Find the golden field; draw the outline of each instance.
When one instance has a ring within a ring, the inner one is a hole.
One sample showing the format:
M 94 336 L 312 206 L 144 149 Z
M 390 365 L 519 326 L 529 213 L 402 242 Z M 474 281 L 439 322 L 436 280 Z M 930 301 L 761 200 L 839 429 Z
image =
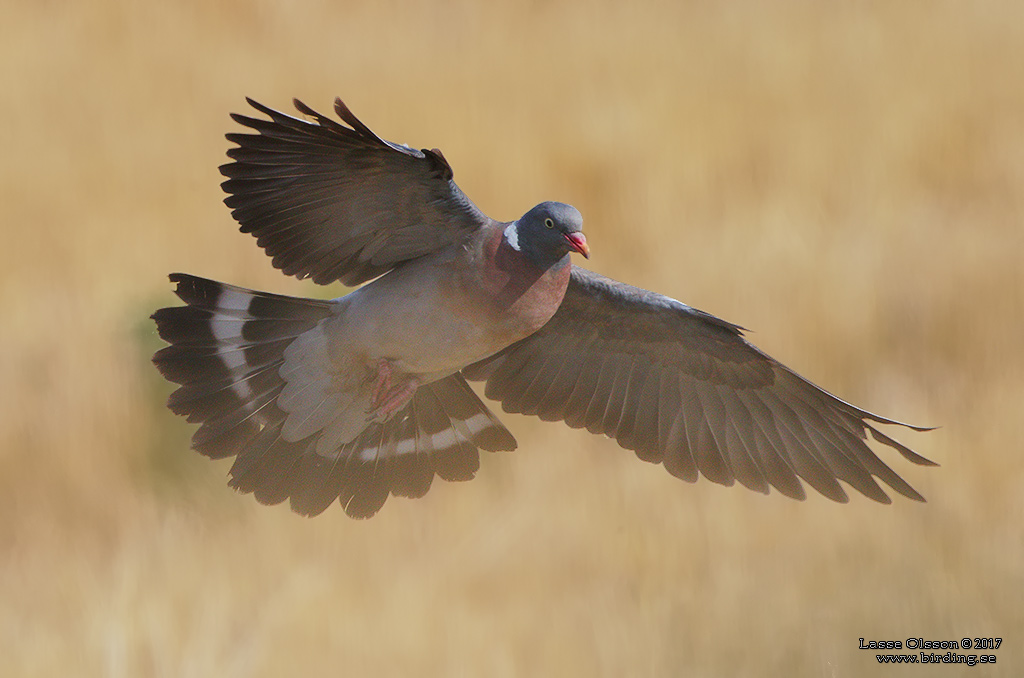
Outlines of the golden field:
M 0 676 L 712 676 L 1019 675 L 1024 663 L 1024 34 L 1024 5 L 1012 2 L 703 3 L 543 2 L 33 2 L 18 0 L 0 10 L 0 214 L 0 507 Z M 571 202 L 583 212 L 596 271 L 665 293 L 750 328 L 755 344 L 841 397 L 888 416 L 941 429 L 896 435 L 942 467 L 915 467 L 887 450 L 881 456 L 930 500 L 881 506 L 855 495 L 847 506 L 680 481 L 602 438 L 518 416 L 503 417 L 521 442 L 515 453 L 486 456 L 473 483 L 435 485 L 421 501 L 391 499 L 374 519 L 355 523 L 337 507 L 310 521 L 227 489 L 229 461 L 211 462 L 187 449 L 193 427 L 162 407 L 170 389 L 148 362 L 160 344 L 148 315 L 173 301 L 166 273 L 184 271 L 286 295 L 337 296 L 344 292 L 282 277 L 221 205 L 218 167 L 246 94 L 281 109 L 296 96 L 325 111 L 337 95 L 386 139 L 443 150 L 462 188 L 490 215 L 509 220 L 544 198 Z M 958 639 L 1003 636 L 996 666 L 884 667 L 857 640 Z

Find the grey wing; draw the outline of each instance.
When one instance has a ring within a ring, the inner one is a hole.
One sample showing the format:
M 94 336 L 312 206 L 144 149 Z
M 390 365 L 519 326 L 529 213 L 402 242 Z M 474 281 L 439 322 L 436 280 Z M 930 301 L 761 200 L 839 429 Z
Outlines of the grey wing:
M 232 119 L 257 133 L 230 133 L 226 137 L 238 146 L 227 151 L 233 161 L 219 168 L 228 179 L 221 185 L 229 195 L 225 200 L 244 232 L 251 233 L 282 272 L 326 285 L 337 280 L 351 286 L 380 275 L 401 262 L 434 252 L 461 240 L 489 221 L 452 181 L 452 169 L 438 150 L 419 151 L 383 140 L 365 127 L 338 98 L 334 109 L 348 127 L 317 113 L 296 99 L 295 107 L 316 122 L 291 117 L 248 99 L 249 104 L 270 118 L 264 119 L 232 114 Z
M 564 301 L 552 319 L 539 332 L 464 370 L 466 378 L 486 381 L 486 396 L 502 402 L 504 411 L 535 415 L 545 420 L 563 420 L 570 426 L 608 435 L 646 461 L 663 464 L 671 474 L 693 483 L 700 475 L 727 486 L 737 482 L 766 494 L 770 486 L 795 499 L 805 498 L 801 478 L 830 500 L 849 501 L 839 479 L 874 500 L 889 504 L 891 500 L 875 481 L 876 477 L 902 495 L 921 502 L 925 499 L 881 460 L 866 443 L 868 435 L 917 464 L 936 465 L 875 428 L 871 422 L 914 427 L 877 416 L 836 398 L 765 354 L 744 339 L 741 328 L 661 295 L 620 283 L 579 268 L 574 268 Z

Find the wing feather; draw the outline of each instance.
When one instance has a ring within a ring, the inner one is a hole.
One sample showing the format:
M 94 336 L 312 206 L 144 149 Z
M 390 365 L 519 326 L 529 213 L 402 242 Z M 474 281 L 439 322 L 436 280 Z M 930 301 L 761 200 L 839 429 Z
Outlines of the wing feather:
M 416 150 L 383 140 L 361 123 L 339 99 L 334 108 L 344 125 L 295 100 L 296 109 L 314 121 L 292 117 L 247 98 L 247 102 L 267 118 L 232 114 L 232 120 L 256 133 L 229 133 L 226 138 L 236 146 L 227 151 L 231 162 L 220 167 L 227 203 L 243 232 L 250 233 L 282 272 L 322 284 L 339 281 L 352 286 L 382 274 L 403 262 L 463 241 L 490 221 L 454 183 L 450 166 L 438 150 Z
M 768 494 L 770 486 L 796 500 L 806 498 L 801 480 L 831 500 L 845 503 L 849 498 L 840 481 L 877 502 L 891 502 L 875 478 L 906 497 L 923 502 L 923 497 L 881 460 L 867 444 L 868 436 L 918 465 L 934 465 L 868 422 L 926 430 L 869 413 L 833 396 L 761 352 L 744 338 L 742 328 L 663 296 L 574 267 L 566 295 L 557 313 L 539 332 L 462 371 L 467 378 L 486 381 L 486 396 L 502 401 L 505 411 L 536 415 L 545 420 L 563 419 L 570 426 L 609 435 L 646 461 L 661 462 L 671 474 L 691 482 L 702 476 L 726 486 L 736 481 L 753 490 Z

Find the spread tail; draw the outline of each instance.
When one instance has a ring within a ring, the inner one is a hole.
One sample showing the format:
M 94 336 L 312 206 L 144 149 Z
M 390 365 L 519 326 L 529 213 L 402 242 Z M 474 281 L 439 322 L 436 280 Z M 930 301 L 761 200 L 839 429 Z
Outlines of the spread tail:
M 344 418 L 338 407 L 360 407 L 358 395 L 330 390 L 331 373 L 313 368 L 327 363 L 322 322 L 333 314 L 330 302 L 260 293 L 180 273 L 169 276 L 185 306 L 160 309 L 153 316 L 160 336 L 171 345 L 155 353 L 152 361 L 167 379 L 180 385 L 167 402 L 171 410 L 201 424 L 191 443 L 197 451 L 212 458 L 237 457 L 230 471 L 232 487 L 254 494 L 261 503 L 275 504 L 290 498 L 293 510 L 305 515 L 317 515 L 338 498 L 350 517 L 370 518 L 390 495 L 418 497 L 426 493 L 435 474 L 446 480 L 469 480 L 479 466 L 478 448 L 490 451 L 515 449 L 515 439 L 473 392 L 459 373 L 419 387 L 409 403 L 382 422 L 371 421 L 346 440 L 322 444 L 334 421 Z M 295 389 L 296 379 L 309 379 L 310 392 L 323 394 L 318 407 L 323 414 L 314 427 L 288 425 L 289 413 L 279 402 L 285 389 Z M 309 351 L 308 374 L 281 376 L 287 349 L 293 363 L 295 353 Z

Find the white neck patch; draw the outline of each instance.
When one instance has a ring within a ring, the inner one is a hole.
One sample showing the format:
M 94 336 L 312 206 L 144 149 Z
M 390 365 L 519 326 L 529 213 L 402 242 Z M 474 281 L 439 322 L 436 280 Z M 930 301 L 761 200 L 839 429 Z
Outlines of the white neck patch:
M 512 248 L 517 251 L 520 251 L 520 247 L 518 241 L 518 235 L 517 222 L 513 222 L 507 226 L 504 231 L 504 235 L 505 239 Z

